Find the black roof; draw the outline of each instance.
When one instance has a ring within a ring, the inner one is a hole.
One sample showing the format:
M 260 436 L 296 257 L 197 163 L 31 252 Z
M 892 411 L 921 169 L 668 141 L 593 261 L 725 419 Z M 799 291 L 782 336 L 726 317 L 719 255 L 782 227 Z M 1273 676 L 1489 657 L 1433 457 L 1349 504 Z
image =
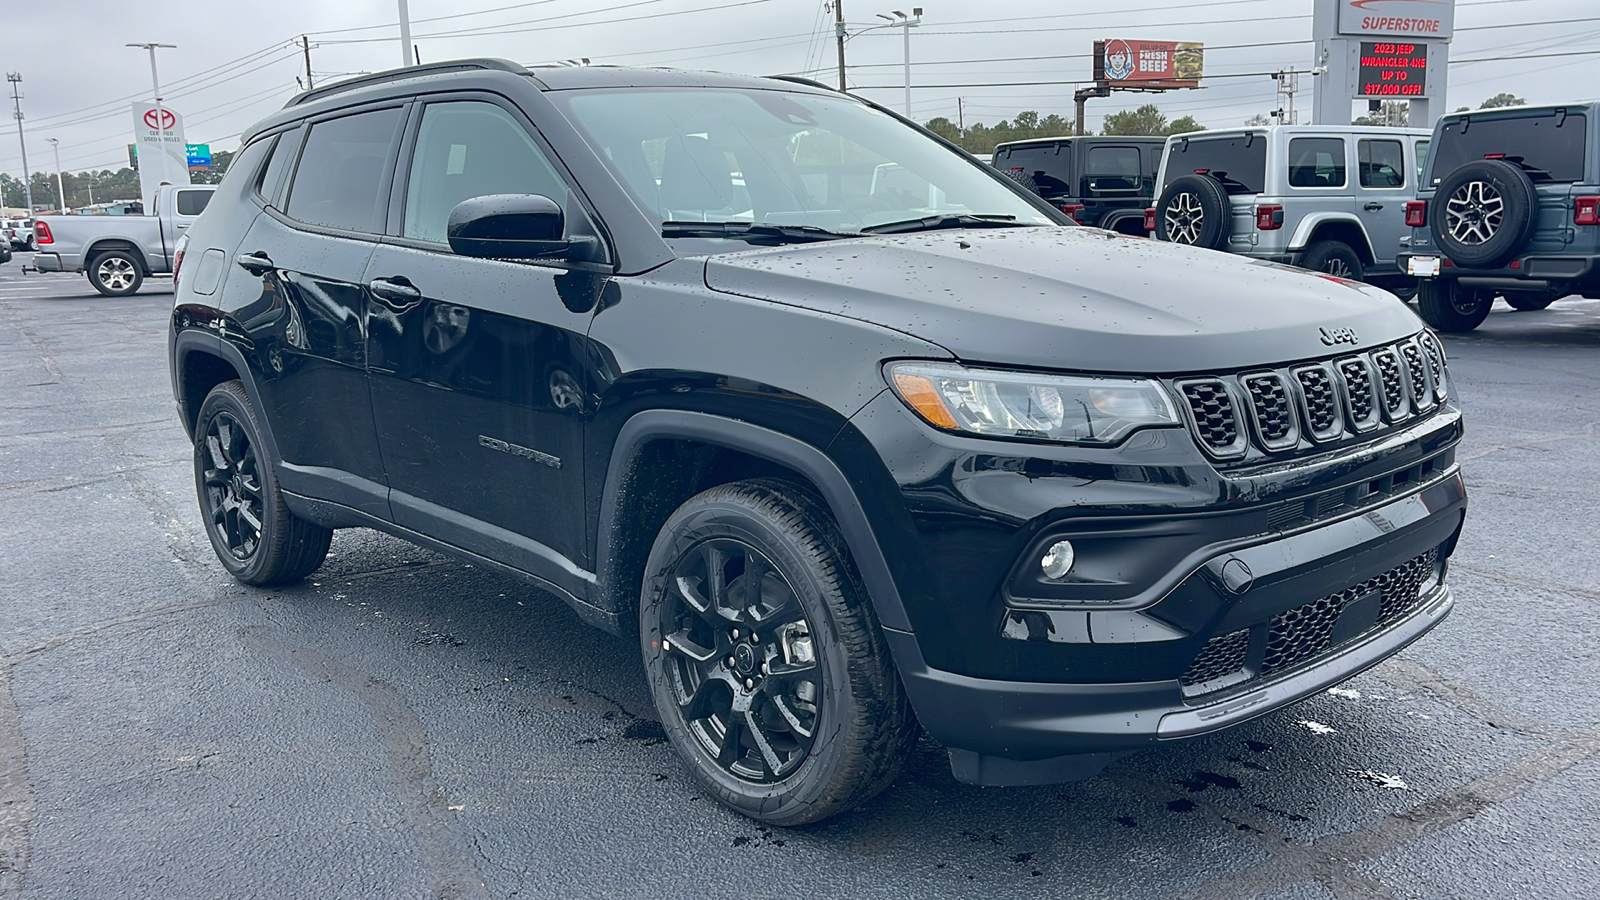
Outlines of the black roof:
M 1078 142 L 1116 142 L 1120 143 L 1135 142 L 1163 143 L 1167 139 L 1163 136 L 1135 135 L 1065 135 L 1056 137 L 1038 138 L 1004 142 L 996 145 L 996 149 L 1036 145 L 1051 145 L 1067 141 Z

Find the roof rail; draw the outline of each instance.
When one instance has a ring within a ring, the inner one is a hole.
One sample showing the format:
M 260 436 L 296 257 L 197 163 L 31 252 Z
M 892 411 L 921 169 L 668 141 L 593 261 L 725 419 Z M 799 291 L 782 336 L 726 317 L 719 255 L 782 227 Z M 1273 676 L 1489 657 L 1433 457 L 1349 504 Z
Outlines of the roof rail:
M 803 85 L 817 88 L 833 92 L 838 92 L 838 90 L 828 85 L 815 80 L 799 76 L 791 75 L 771 75 L 765 77 L 770 79 Z
M 301 105 L 308 102 L 348 90 L 389 82 L 455 71 L 470 70 L 492 70 L 509 72 L 517 74 L 528 74 L 524 66 L 506 60 L 494 58 L 472 58 L 398 68 L 336 82 L 298 94 L 286 104 L 286 108 Z

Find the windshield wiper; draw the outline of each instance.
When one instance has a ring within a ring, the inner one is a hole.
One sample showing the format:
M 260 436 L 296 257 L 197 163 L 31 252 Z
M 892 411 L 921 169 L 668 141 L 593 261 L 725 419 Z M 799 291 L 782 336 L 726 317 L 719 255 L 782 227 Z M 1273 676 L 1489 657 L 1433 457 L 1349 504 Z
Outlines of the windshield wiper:
M 854 233 L 836 232 L 810 225 L 780 225 L 767 223 L 668 221 L 662 224 L 662 236 L 668 238 L 696 237 L 741 239 L 756 243 L 770 243 L 775 244 L 815 242 L 860 236 Z
M 945 214 L 891 222 L 862 228 L 862 233 L 881 234 L 902 233 L 959 228 L 1031 227 L 1031 223 L 1016 222 L 1016 216 L 1007 214 Z

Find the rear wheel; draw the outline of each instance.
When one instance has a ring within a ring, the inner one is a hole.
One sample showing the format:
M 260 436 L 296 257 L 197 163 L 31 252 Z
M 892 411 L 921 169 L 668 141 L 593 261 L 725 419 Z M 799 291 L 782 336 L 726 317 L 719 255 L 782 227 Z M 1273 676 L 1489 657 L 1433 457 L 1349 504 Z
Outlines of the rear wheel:
M 95 289 L 103 295 L 117 297 L 130 295 L 138 291 L 142 284 L 143 274 L 139 262 L 127 251 L 109 251 L 96 256 L 88 268 L 88 276 Z
M 1417 296 L 1418 312 L 1428 324 L 1442 332 L 1466 332 L 1475 329 L 1487 318 L 1493 301 L 1493 293 L 1460 287 L 1456 280 L 1442 281 L 1434 278 L 1419 282 Z
M 1504 298 L 1511 307 L 1519 311 L 1535 311 L 1545 309 L 1559 296 L 1553 292 L 1513 292 L 1506 294 Z
M 688 500 L 665 523 L 650 552 L 640 605 L 641 643 L 647 676 L 665 732 L 694 775 L 717 799 L 747 816 L 778 825 L 800 825 L 831 817 L 872 797 L 892 781 L 916 734 L 913 716 L 862 585 L 827 509 L 807 492 L 782 481 L 754 480 L 714 487 Z
M 1325 240 L 1311 244 L 1301 256 L 1300 265 L 1304 268 L 1351 280 L 1360 281 L 1364 276 L 1364 268 L 1359 256 L 1353 248 L 1343 242 L 1335 240 Z
M 273 467 L 259 436 L 261 432 L 240 381 L 221 383 L 208 394 L 198 416 L 193 457 L 197 489 L 206 532 L 220 561 L 237 580 L 254 585 L 273 585 L 299 580 L 320 566 L 328 551 L 333 531 L 298 518 L 286 507 Z

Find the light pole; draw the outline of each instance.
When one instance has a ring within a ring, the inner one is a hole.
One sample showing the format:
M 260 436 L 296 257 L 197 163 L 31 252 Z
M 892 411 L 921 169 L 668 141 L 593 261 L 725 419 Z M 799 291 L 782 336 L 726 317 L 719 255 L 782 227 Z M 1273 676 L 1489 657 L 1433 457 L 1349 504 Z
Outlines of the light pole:
M 45 139 L 53 146 L 54 155 L 57 171 L 58 192 L 60 200 L 58 211 L 62 214 L 66 214 L 67 210 L 67 205 L 65 199 L 64 186 L 59 155 L 59 140 L 53 137 Z
M 912 117 L 911 100 L 910 45 L 910 27 L 920 24 L 922 7 L 914 7 L 910 16 L 902 11 L 893 9 L 892 14 L 877 14 L 879 18 L 883 18 L 892 24 L 902 26 L 904 38 L 904 111 L 908 119 Z
M 413 53 L 407 0 L 398 0 L 399 15 L 402 47 L 402 67 L 412 66 Z
M 176 49 L 176 44 L 153 43 L 129 43 L 125 46 L 144 49 L 149 51 L 155 109 L 155 124 L 158 140 L 158 151 L 157 156 L 160 176 L 157 180 L 163 180 L 167 170 L 165 143 L 166 137 L 165 118 L 157 68 L 156 53 L 157 48 L 165 48 Z M 155 198 L 152 196 L 150 209 L 154 209 Z
M 22 78 L 19 72 L 9 72 L 6 77 L 12 86 L 14 103 L 14 116 L 17 122 L 22 165 L 24 173 L 25 202 L 28 210 L 27 215 L 31 217 L 33 203 L 31 191 L 31 176 L 28 169 L 25 140 L 23 129 L 23 114 L 20 108 L 20 85 Z

